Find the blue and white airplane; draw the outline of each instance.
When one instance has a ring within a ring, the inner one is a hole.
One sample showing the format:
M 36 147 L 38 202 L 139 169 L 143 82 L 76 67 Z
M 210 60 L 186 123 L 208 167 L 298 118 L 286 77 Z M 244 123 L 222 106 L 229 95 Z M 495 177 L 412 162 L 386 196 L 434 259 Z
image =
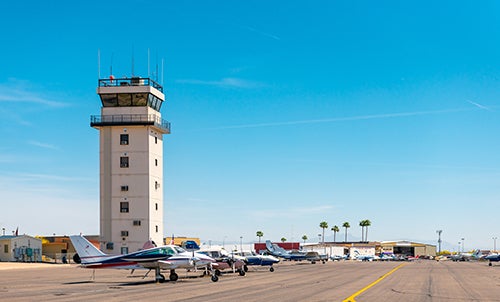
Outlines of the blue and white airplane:
M 313 265 L 317 261 L 322 261 L 323 264 L 328 260 L 327 256 L 321 256 L 318 252 L 312 251 L 305 252 L 301 251 L 288 251 L 277 245 L 272 243 L 268 240 L 266 240 L 266 248 L 269 253 L 273 256 L 286 259 L 287 260 L 291 260 L 298 261 L 305 260 L 310 261 Z
M 487 255 L 487 256 L 483 258 L 489 261 L 489 266 L 492 266 L 492 262 L 499 262 L 500 260 L 500 254 L 496 253 L 492 253 L 494 254 Z
M 270 266 L 269 271 L 274 273 L 274 269 L 273 264 L 277 264 L 280 260 L 277 258 L 271 255 L 260 255 L 250 252 L 234 252 L 233 255 L 239 256 L 243 258 L 246 265 L 247 266 Z
M 98 249 L 84 237 L 80 235 L 72 235 L 70 239 L 77 253 L 73 259 L 84 268 L 99 269 L 113 268 L 114 269 L 142 269 L 155 270 L 155 280 L 160 283 L 165 282 L 165 276 L 161 274 L 161 270 L 170 270 L 169 280 L 174 281 L 178 280 L 178 276 L 174 270 L 178 268 L 185 269 L 191 269 L 204 268 L 211 273 L 211 280 L 214 282 L 218 281 L 218 276 L 212 273 L 215 260 L 205 255 L 194 252 L 188 252 L 179 246 L 171 245 L 150 248 L 127 254 L 119 255 L 107 255 Z

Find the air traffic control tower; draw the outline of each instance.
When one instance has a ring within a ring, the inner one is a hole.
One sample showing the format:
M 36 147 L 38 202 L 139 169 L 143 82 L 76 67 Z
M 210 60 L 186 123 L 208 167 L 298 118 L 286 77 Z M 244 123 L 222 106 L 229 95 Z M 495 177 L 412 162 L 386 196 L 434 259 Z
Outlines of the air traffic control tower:
M 170 134 L 170 124 L 161 118 L 160 109 L 165 99 L 162 86 L 149 78 L 134 77 L 130 78 L 111 78 L 99 79 L 97 91 L 102 102 L 101 115 L 91 116 L 90 126 L 99 130 L 100 138 L 100 233 L 101 251 L 112 254 L 133 252 L 142 248 L 145 242 L 152 240 L 159 246 L 163 241 L 163 134 Z

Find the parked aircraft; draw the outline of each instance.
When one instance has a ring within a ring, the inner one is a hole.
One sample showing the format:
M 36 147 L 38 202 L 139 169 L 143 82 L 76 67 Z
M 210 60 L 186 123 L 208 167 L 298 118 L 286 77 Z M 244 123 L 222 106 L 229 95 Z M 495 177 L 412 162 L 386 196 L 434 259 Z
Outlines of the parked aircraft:
M 480 259 L 484 257 L 479 249 L 477 250 L 476 250 L 472 253 L 460 253 L 453 255 L 449 256 L 452 261 L 469 261 L 473 259 L 477 259 L 476 260 Z
M 358 250 L 354 250 L 354 254 L 353 258 L 356 260 L 363 261 L 373 261 L 375 257 L 375 255 L 364 255 L 360 254 Z
M 304 252 L 295 250 L 289 251 L 282 248 L 275 244 L 273 244 L 268 240 L 266 240 L 266 248 L 269 253 L 273 256 L 283 258 L 287 260 L 293 260 L 298 261 L 305 260 L 310 261 L 313 265 L 317 261 L 322 261 L 323 264 L 328 260 L 327 256 L 321 255 L 317 252 L 312 251 Z
M 277 263 L 281 260 L 271 255 L 259 255 L 252 252 L 233 252 L 234 255 L 243 257 L 244 260 L 247 266 L 270 266 L 269 270 L 270 272 L 274 272 L 273 264 Z
M 205 248 L 197 253 L 206 255 L 214 259 L 217 264 L 217 267 L 215 271 L 216 276 L 221 274 L 221 270 L 230 269 L 234 272 L 238 272 L 240 276 L 244 276 L 247 270 L 244 269 L 245 263 L 242 257 L 231 255 L 223 248 L 219 248 L 213 247 L 215 248 Z
M 487 255 L 487 256 L 483 258 L 489 261 L 489 266 L 492 266 L 492 262 L 499 262 L 500 260 L 500 254 L 496 253 L 492 253 L 494 254 Z
M 161 270 L 170 270 L 169 281 L 175 281 L 179 278 L 174 269 L 180 268 L 189 269 L 205 268 L 208 272 L 212 272 L 212 267 L 216 265 L 214 259 L 205 255 L 193 252 L 188 252 L 180 247 L 173 245 L 169 245 L 158 247 L 154 247 L 127 254 L 119 255 L 107 255 L 98 249 L 84 237 L 79 235 L 72 235 L 70 239 L 77 253 L 74 258 L 75 262 L 80 264 L 81 267 L 95 269 L 109 268 L 118 269 L 144 269 L 155 270 L 155 280 L 161 283 L 165 281 L 165 276 L 161 274 Z M 218 276 L 212 273 L 211 280 L 214 282 L 218 281 Z

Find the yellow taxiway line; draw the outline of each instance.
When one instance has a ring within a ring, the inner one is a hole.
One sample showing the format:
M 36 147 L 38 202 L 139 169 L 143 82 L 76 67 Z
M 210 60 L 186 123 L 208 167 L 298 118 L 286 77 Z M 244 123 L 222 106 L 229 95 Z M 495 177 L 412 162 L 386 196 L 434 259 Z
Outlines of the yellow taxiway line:
M 356 297 L 376 284 L 406 264 L 407 263 L 402 263 L 404 264 L 401 264 L 382 276 L 378 278 L 378 279 L 362 289 L 358 291 L 349 297 L 343 300 L 343 302 L 355 302 L 355 297 Z

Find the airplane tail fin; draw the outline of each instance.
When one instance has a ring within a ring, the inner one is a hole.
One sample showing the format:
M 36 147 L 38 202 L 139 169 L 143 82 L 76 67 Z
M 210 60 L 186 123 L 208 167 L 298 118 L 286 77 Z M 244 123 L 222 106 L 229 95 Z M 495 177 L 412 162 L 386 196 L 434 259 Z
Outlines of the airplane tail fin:
M 275 250 L 273 246 L 273 245 L 270 240 L 266 240 L 266 248 L 269 252 L 273 253 Z
M 107 255 L 94 246 L 94 245 L 81 235 L 73 235 L 69 236 L 72 243 L 77 253 L 82 264 L 86 264 L 96 262 L 102 260 L 103 257 Z

